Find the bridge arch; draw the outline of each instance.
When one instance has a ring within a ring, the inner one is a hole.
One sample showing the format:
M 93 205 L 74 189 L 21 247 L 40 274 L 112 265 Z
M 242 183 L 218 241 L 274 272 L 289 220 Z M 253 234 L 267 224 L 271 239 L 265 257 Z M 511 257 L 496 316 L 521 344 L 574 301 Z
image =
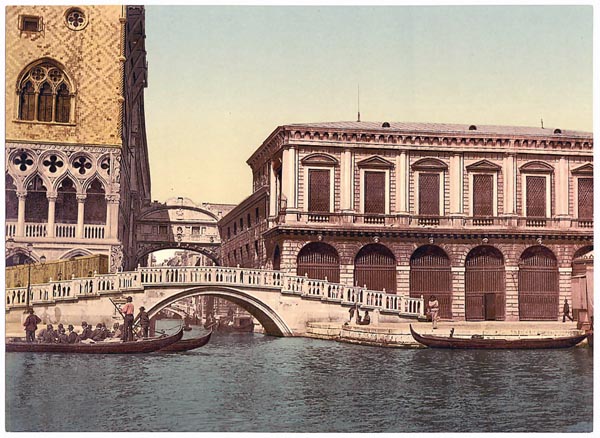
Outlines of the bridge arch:
M 292 336 L 292 331 L 279 314 L 273 310 L 270 306 L 249 294 L 236 288 L 219 286 L 200 286 L 186 289 L 176 294 L 167 297 L 152 306 L 152 307 L 146 310 L 151 318 L 163 309 L 174 302 L 186 297 L 197 296 L 211 296 L 225 299 L 241 307 L 248 312 L 260 322 L 267 334 L 275 336 Z

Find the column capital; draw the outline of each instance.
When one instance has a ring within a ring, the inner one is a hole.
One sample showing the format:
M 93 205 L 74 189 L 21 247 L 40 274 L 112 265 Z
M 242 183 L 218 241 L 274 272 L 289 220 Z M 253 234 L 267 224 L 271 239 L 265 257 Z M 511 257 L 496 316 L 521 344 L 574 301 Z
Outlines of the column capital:
M 57 200 L 58 196 L 58 194 L 56 193 L 47 193 L 47 195 L 46 196 L 49 202 L 55 202 Z
M 19 200 L 25 200 L 27 196 L 27 191 L 16 191 L 16 195 Z
M 78 202 L 85 202 L 86 198 L 87 198 L 87 194 L 76 194 L 76 198 Z
M 120 200 L 120 195 L 118 194 L 109 194 L 105 195 L 105 200 L 110 203 L 118 203 Z

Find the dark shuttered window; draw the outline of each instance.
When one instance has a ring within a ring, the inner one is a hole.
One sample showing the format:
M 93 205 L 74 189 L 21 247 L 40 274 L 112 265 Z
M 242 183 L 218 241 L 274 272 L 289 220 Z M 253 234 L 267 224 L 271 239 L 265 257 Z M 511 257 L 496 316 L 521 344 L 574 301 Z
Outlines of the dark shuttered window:
M 526 188 L 527 217 L 546 217 L 546 178 L 543 176 L 527 176 L 526 179 L 527 190 Z
M 436 173 L 419 173 L 419 215 L 428 215 L 439 216 L 439 199 L 440 175 Z
M 55 117 L 57 122 L 65 123 L 69 122 L 70 106 L 70 97 L 68 87 L 63 83 L 59 88 L 57 93 L 56 102 L 56 113 Z
M 473 216 L 477 217 L 486 216 L 493 216 L 493 176 L 491 175 L 473 174 Z
M 581 219 L 593 219 L 593 178 L 578 178 L 578 217 Z
M 364 200 L 365 198 L 364 207 L 365 213 L 378 214 L 385 214 L 385 172 L 372 172 L 368 171 L 364 173 L 365 182 L 364 180 Z
M 48 122 L 52 121 L 52 115 L 53 95 L 51 87 L 48 83 L 44 83 L 41 88 L 40 91 L 38 109 L 38 120 Z
M 323 170 L 311 169 L 309 172 L 309 212 L 330 212 L 330 171 L 325 169 Z
M 20 106 L 20 113 L 19 118 L 22 120 L 35 120 L 35 91 L 33 86 L 31 82 L 27 82 L 23 88 L 20 98 L 21 99 Z

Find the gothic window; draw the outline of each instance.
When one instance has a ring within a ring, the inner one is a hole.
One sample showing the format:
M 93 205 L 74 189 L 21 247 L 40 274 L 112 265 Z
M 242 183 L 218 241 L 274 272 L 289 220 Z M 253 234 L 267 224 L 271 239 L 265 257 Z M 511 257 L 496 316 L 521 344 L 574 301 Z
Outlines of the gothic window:
M 593 178 L 578 178 L 578 218 L 583 219 L 593 219 Z
M 31 81 L 26 81 L 23 85 L 21 89 L 20 96 L 20 107 L 19 118 L 22 120 L 35 120 L 35 91 L 33 85 Z
M 87 190 L 84 212 L 84 223 L 89 224 L 106 224 L 106 219 L 107 207 L 104 188 L 98 179 L 95 179 Z
M 6 220 L 16 220 L 18 216 L 18 198 L 16 194 L 17 189 L 12 178 L 9 174 L 5 174 L 5 186 L 6 208 Z
M 68 123 L 71 119 L 71 100 L 73 93 L 73 88 L 64 72 L 51 61 L 45 61 L 32 66 L 22 74 L 18 87 L 19 93 L 19 102 L 18 119 L 23 120 L 28 120 L 46 122 Z
M 27 195 L 25 205 L 25 222 L 39 223 L 43 223 L 47 222 L 48 214 L 48 202 L 46 194 L 46 188 L 41 178 L 37 174 L 29 183 L 27 186 Z
M 330 212 L 330 173 L 329 169 L 310 169 L 308 173 L 309 184 L 308 205 L 308 210 L 311 212 Z
M 67 85 L 63 83 L 59 87 L 57 92 L 56 103 L 56 122 L 65 123 L 69 123 L 70 103 L 70 98 L 69 91 Z
M 487 174 L 473 174 L 473 216 L 478 217 L 493 216 L 493 175 Z
M 77 223 L 78 207 L 76 196 L 76 189 L 72 180 L 66 177 L 60 184 L 57 189 L 57 197 L 55 205 L 55 222 L 61 224 L 73 224 Z

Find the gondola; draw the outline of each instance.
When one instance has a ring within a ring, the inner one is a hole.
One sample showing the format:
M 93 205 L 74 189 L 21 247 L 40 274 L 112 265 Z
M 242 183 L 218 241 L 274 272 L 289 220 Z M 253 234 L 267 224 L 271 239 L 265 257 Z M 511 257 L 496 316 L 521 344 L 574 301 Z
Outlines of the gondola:
M 212 334 L 212 331 L 205 335 L 200 337 L 187 339 L 182 339 L 159 350 L 158 349 L 158 353 L 169 352 L 180 352 L 187 351 L 201 347 L 208 343 Z
M 177 333 L 169 336 L 125 342 L 113 342 L 109 341 L 92 343 L 77 343 L 73 344 L 47 343 L 29 343 L 20 341 L 14 342 L 7 342 L 5 348 L 5 352 L 40 352 L 63 353 L 92 354 L 125 354 L 148 353 L 164 348 L 180 340 L 183 335 L 183 330 L 179 329 Z
M 410 329 L 411 334 L 416 341 L 430 348 L 461 349 L 547 349 L 568 348 L 573 347 L 585 339 L 587 336 L 586 334 L 567 337 L 543 338 L 522 338 L 518 339 L 488 338 L 478 335 L 472 336 L 471 338 L 449 337 L 430 335 L 422 335 L 414 331 L 411 324 Z

